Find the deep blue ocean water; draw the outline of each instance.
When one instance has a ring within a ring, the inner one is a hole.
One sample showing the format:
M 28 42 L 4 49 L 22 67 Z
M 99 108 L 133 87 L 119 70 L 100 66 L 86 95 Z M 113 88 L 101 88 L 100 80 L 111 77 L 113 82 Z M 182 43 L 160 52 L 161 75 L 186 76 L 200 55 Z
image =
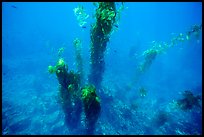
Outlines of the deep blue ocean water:
M 189 40 L 185 40 L 172 47 L 168 48 L 165 52 L 157 55 L 148 69 L 142 75 L 138 75 L 137 68 L 144 59 L 143 54 L 144 51 L 151 48 L 153 41 L 160 42 L 170 42 L 172 38 L 181 33 L 184 34 L 188 31 L 190 31 L 192 26 L 202 24 L 202 2 L 166 2 L 162 3 L 158 2 L 124 2 L 125 9 L 121 12 L 121 16 L 118 26 L 115 26 L 107 46 L 105 54 L 105 71 L 103 75 L 102 88 L 102 94 L 97 91 L 100 96 L 102 109 L 101 114 L 96 124 L 94 134 L 112 135 L 123 134 L 147 135 L 151 134 L 156 135 L 198 135 L 202 134 L 202 97 L 199 103 L 200 107 L 196 106 L 191 109 L 183 110 L 172 105 L 174 101 L 182 99 L 182 93 L 189 89 L 195 96 L 202 95 L 202 30 L 197 38 L 192 36 Z M 55 134 L 60 135 L 81 134 L 85 134 L 84 114 L 80 115 L 81 123 L 77 128 L 72 129 L 68 127 L 65 121 L 65 115 L 62 109 L 59 99 L 59 85 L 56 76 L 48 73 L 48 65 L 55 65 L 59 58 L 58 53 L 59 48 L 64 47 L 64 51 L 62 55 L 70 70 L 76 70 L 76 64 L 73 40 L 78 37 L 82 42 L 82 53 L 86 82 L 90 71 L 90 30 L 91 26 L 95 21 L 94 15 L 96 7 L 90 2 L 85 3 L 71 2 L 42 2 L 38 3 L 28 2 L 3 2 L 2 5 L 2 134 L 9 134 L 46 135 Z M 73 10 L 81 4 L 89 16 L 86 20 L 86 28 L 80 27 Z M 144 87 L 146 91 L 146 96 L 141 96 L 141 87 Z M 121 3 L 116 3 L 117 7 L 120 7 Z

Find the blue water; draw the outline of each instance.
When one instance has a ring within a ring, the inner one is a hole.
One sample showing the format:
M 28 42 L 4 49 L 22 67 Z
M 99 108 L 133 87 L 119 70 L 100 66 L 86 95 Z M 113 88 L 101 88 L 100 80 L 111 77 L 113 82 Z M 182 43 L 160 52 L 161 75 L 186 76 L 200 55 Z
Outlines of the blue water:
M 138 79 L 137 72 L 137 67 L 142 61 L 142 53 L 151 47 L 152 41 L 160 41 L 169 42 L 174 35 L 172 33 L 178 34 L 187 32 L 195 24 L 202 24 L 202 2 L 185 2 L 176 3 L 144 2 L 127 2 L 123 4 L 127 7 L 122 11 L 117 31 L 113 32 L 108 43 L 105 55 L 105 71 L 103 75 L 102 89 L 100 94 L 102 110 L 96 125 L 94 134 L 113 135 L 121 134 L 125 135 L 129 134 L 144 135 L 150 134 L 157 135 L 176 135 L 180 134 L 189 135 L 198 135 L 202 134 L 202 109 L 198 107 L 188 110 L 184 110 L 177 108 L 172 108 L 172 102 L 183 97 L 181 93 L 186 90 L 190 90 L 195 95 L 202 95 L 202 30 L 199 39 L 193 38 L 168 49 L 165 53 L 158 55 L 148 70 Z M 59 48 L 64 47 L 65 49 L 62 55 L 70 70 L 76 70 L 75 53 L 74 51 L 73 40 L 77 37 L 82 40 L 82 53 L 85 75 L 87 79 L 90 68 L 90 25 L 95 22 L 93 17 L 95 10 L 93 3 L 59 2 L 34 3 L 16 2 L 3 2 L 2 5 L 2 134 L 30 134 L 34 135 L 61 134 L 85 134 L 84 114 L 82 113 L 80 126 L 74 129 L 70 129 L 65 122 L 65 115 L 59 100 L 59 85 L 56 76 L 49 74 L 47 67 L 50 65 L 55 65 L 59 58 L 57 53 Z M 79 26 L 73 9 L 82 4 L 86 13 L 90 16 L 87 20 L 86 29 Z M 141 97 L 139 91 L 140 87 L 144 87 L 147 92 L 146 97 Z

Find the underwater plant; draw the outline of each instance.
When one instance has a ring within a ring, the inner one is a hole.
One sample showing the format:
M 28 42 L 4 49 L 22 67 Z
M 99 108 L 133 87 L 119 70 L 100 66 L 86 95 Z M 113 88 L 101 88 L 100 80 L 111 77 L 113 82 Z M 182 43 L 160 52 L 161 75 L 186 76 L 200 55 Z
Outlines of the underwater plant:
M 75 7 L 74 10 L 73 10 L 76 17 L 77 17 L 77 21 L 78 21 L 80 27 L 85 27 L 85 24 L 88 22 L 84 21 L 90 16 L 87 14 L 86 14 L 84 9 L 83 6 L 79 5 L 76 9 Z
M 182 95 L 183 95 L 183 98 L 178 100 L 177 99 L 177 104 L 180 109 L 185 110 L 190 110 L 194 108 L 195 107 L 197 107 L 201 108 L 201 101 L 200 103 L 201 99 L 201 96 L 199 95 L 195 96 L 192 92 L 193 91 L 187 90 L 185 91 L 184 91 Z
M 166 52 L 169 48 L 173 47 L 182 42 L 182 43 L 189 40 L 192 35 L 194 35 L 198 40 L 198 37 L 201 32 L 202 28 L 202 24 L 200 25 L 193 25 L 190 30 L 183 34 L 184 33 L 180 33 L 176 36 L 171 39 L 170 42 L 160 42 L 152 41 L 151 44 L 152 44 L 151 48 L 148 49 L 143 52 L 139 57 L 143 57 L 144 58 L 139 64 L 136 70 L 136 72 L 135 76 L 130 84 L 130 88 L 132 88 L 135 83 L 137 83 L 143 75 L 150 67 L 153 63 L 157 56 L 161 54 L 166 53 Z M 186 40 L 185 38 L 186 36 Z
M 51 74 L 55 73 L 57 77 L 59 84 L 60 98 L 61 96 L 62 102 L 62 107 L 64 111 L 66 121 L 65 121 L 70 128 L 75 128 L 80 123 L 80 119 L 82 110 L 82 106 L 80 90 L 80 76 L 78 73 L 74 73 L 73 71 L 68 72 L 68 67 L 63 58 L 60 58 L 54 67 L 52 66 L 48 66 L 48 69 Z
M 140 65 L 142 66 L 139 66 L 140 73 L 141 72 L 145 72 L 151 65 L 153 61 L 156 57 L 156 56 L 158 53 L 158 51 L 153 49 L 148 49 L 150 50 L 146 50 L 143 54 L 145 57 L 145 61 Z
M 58 49 L 58 56 L 61 57 L 65 49 L 66 48 L 62 47 Z
M 202 24 L 200 25 L 193 25 L 190 30 L 185 33 L 186 34 L 180 33 L 176 36 L 171 39 L 169 43 L 167 42 L 160 42 L 152 41 L 152 46 L 151 48 L 144 51 L 142 55 L 144 58 L 144 60 L 139 67 L 138 66 L 140 72 L 145 72 L 151 65 L 155 59 L 156 57 L 156 55 L 161 54 L 166 52 L 166 50 L 177 45 L 178 45 L 179 42 L 184 42 L 185 40 L 189 40 L 192 35 L 195 35 L 198 40 L 198 38 L 202 28 Z
M 82 98 L 84 109 L 85 114 L 86 116 L 86 120 L 87 132 L 88 134 L 92 134 L 94 130 L 95 126 L 96 123 L 100 114 L 101 110 L 100 100 L 96 93 L 96 89 L 94 85 L 86 85 L 86 86 L 82 88 Z
M 51 75 L 52 74 L 56 72 L 56 68 L 50 65 L 48 67 L 48 71 Z
M 109 40 L 114 25 L 116 21 L 116 15 L 118 16 L 117 14 L 116 7 L 114 2 L 99 2 L 98 5 L 98 7 L 95 14 L 96 20 L 95 24 L 92 25 L 91 30 L 91 59 L 90 63 L 91 67 L 89 78 L 89 82 L 99 88 L 102 80 L 103 75 L 102 77 L 104 70 L 105 72 L 105 65 L 104 56 L 106 49 L 107 43 Z
M 75 52 L 76 65 L 77 69 L 77 73 L 79 73 L 81 82 L 82 85 L 84 82 L 84 74 L 83 65 L 83 61 L 81 53 L 81 48 L 82 50 L 81 44 L 81 40 L 79 38 L 75 38 L 77 39 L 74 39 L 73 44 L 74 44 Z
M 191 35 L 193 35 L 197 38 L 199 38 L 200 34 L 200 32 L 202 29 L 202 24 L 198 25 L 196 24 L 192 26 L 190 32 L 189 30 L 186 34 L 186 39 L 189 40 Z
M 173 101 L 169 103 L 171 109 L 179 109 L 187 111 L 190 110 L 199 108 L 199 110 L 202 106 L 202 100 L 201 95 L 196 95 L 196 96 L 191 92 L 193 91 L 187 90 L 183 92 L 182 93 L 183 98 L 182 99 L 172 100 Z
M 56 64 L 55 66 L 51 66 L 51 65 L 48 66 L 48 70 L 51 74 L 56 73 L 58 81 L 59 81 L 59 84 L 65 88 L 68 88 L 71 84 L 73 88 L 74 87 L 75 90 L 78 90 L 79 88 L 80 78 L 78 73 L 73 73 L 75 72 L 71 71 L 68 73 L 68 67 L 63 58 L 60 58 Z

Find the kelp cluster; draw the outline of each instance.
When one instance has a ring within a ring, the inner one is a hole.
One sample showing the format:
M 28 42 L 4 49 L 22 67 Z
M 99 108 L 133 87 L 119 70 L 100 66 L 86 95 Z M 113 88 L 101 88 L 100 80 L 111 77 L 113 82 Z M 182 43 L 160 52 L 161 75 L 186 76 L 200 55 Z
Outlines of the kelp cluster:
M 190 111 L 194 109 L 197 110 L 195 109 L 200 110 L 202 107 L 202 96 L 200 95 L 196 95 L 190 90 L 186 90 L 181 93 L 182 97 L 182 98 L 175 100 L 171 100 L 173 101 L 169 103 L 170 109 L 179 109 L 185 111 Z
M 191 39 L 190 38 L 194 36 L 198 39 L 199 38 L 202 27 L 202 23 L 201 25 L 193 25 L 190 30 L 185 33 L 186 34 L 181 33 L 175 36 L 171 39 L 169 43 L 165 42 L 157 42 L 153 41 L 152 43 L 152 47 L 143 52 L 142 56 L 144 56 L 144 60 L 139 67 L 139 71 L 141 72 L 145 72 L 151 65 L 155 59 L 157 55 L 162 53 L 166 52 L 166 50 L 177 45 L 181 42 L 187 41 Z
M 117 13 L 115 3 L 113 2 L 99 2 L 98 7 L 96 10 L 96 15 L 95 13 L 96 20 L 95 24 L 92 25 L 91 32 L 91 62 L 90 60 L 91 68 L 89 78 L 89 82 L 99 88 L 102 80 L 102 76 L 105 69 L 104 53 L 105 53 L 107 45 L 108 40 L 109 42 L 110 35 L 113 29 L 113 26 L 116 22 L 116 17 Z
M 104 54 L 106 49 L 107 43 L 109 41 L 110 35 L 113 29 L 113 26 L 116 21 L 117 16 L 115 15 L 121 13 L 121 7 L 119 11 L 116 11 L 115 2 L 99 2 L 98 7 L 96 11 L 96 21 L 94 25 L 92 25 L 91 32 L 91 69 L 89 77 L 89 85 L 83 86 L 85 84 L 83 66 L 83 62 L 81 52 L 81 40 L 77 38 L 73 41 L 75 51 L 75 55 L 77 70 L 77 72 L 72 71 L 68 71 L 68 66 L 62 58 L 59 59 L 55 66 L 48 66 L 48 71 L 52 74 L 56 74 L 60 87 L 60 93 L 62 100 L 62 104 L 66 117 L 67 124 L 74 128 L 78 125 L 81 118 L 81 114 L 83 109 L 86 117 L 86 122 L 87 134 L 93 134 L 96 123 L 101 111 L 101 107 L 100 100 L 96 93 L 97 89 L 100 85 L 101 82 L 105 64 L 104 58 Z M 82 27 L 86 24 L 86 20 L 89 16 L 84 12 L 84 8 L 81 6 L 79 6 L 73 10 L 81 27 Z M 61 52 L 63 49 L 59 51 L 61 56 Z
M 75 7 L 74 10 L 73 9 L 75 15 L 77 18 L 78 23 L 80 27 L 85 27 L 86 23 L 87 23 L 86 20 L 89 16 L 90 15 L 86 14 L 84 9 L 83 6 L 79 5 L 76 9 Z
M 141 65 L 140 67 L 139 65 L 139 68 L 141 72 L 145 72 L 151 65 L 153 61 L 156 57 L 158 53 L 158 51 L 153 49 L 148 49 L 150 50 L 147 50 L 144 52 L 145 60 Z
M 92 134 L 94 130 L 95 125 L 100 114 L 101 108 L 100 102 L 99 98 L 96 93 L 96 89 L 94 85 L 86 85 L 82 90 L 82 99 L 84 107 L 84 110 L 86 117 L 87 132 L 88 134 Z
M 56 64 L 55 66 L 48 66 L 48 70 L 51 74 L 55 73 L 57 77 L 59 83 L 59 87 L 60 95 L 62 102 L 62 107 L 64 111 L 65 115 L 66 122 L 70 128 L 74 128 L 77 127 L 80 122 L 80 118 L 82 110 L 82 103 L 80 97 L 81 93 L 80 92 L 80 85 L 79 87 L 80 79 L 80 75 L 77 73 L 72 72 L 74 71 L 69 71 L 68 73 L 68 66 L 62 58 L 60 58 Z
M 183 98 L 178 100 L 177 101 L 177 105 L 180 109 L 185 110 L 190 110 L 197 107 L 200 108 L 201 108 L 201 97 L 202 96 L 198 95 L 195 96 L 192 91 L 188 90 L 184 91 L 182 95 L 183 95 Z
M 73 129 L 78 127 L 77 126 L 80 124 L 81 120 L 81 114 L 83 110 L 84 110 L 86 118 L 86 129 L 87 134 L 93 134 L 95 127 L 95 125 L 98 119 L 100 112 L 101 108 L 100 104 L 100 100 L 96 93 L 96 89 L 94 85 L 87 85 L 83 87 L 80 83 L 81 80 L 80 73 L 76 73 L 73 71 L 68 71 L 68 66 L 62 58 L 60 58 L 56 64 L 55 66 L 48 66 L 48 71 L 52 74 L 56 74 L 59 84 L 60 88 L 59 86 L 60 95 L 62 102 L 62 107 L 64 111 L 65 115 L 65 121 L 69 127 Z
M 96 24 L 92 25 L 91 32 L 91 69 L 90 73 L 89 80 L 90 85 L 82 86 L 85 83 L 83 75 L 83 63 L 81 53 L 81 41 L 77 37 L 73 42 L 76 56 L 75 56 L 77 68 L 77 72 L 72 71 L 68 71 L 68 66 L 61 57 L 55 66 L 48 66 L 48 71 L 52 74 L 56 74 L 60 87 L 60 93 L 62 100 L 63 108 L 66 115 L 67 123 L 77 126 L 80 120 L 82 109 L 82 103 L 83 101 L 83 106 L 86 117 L 87 133 L 93 134 L 93 130 L 99 116 L 101 108 L 99 98 L 96 94 L 96 91 L 99 86 L 101 82 L 105 64 L 104 57 L 105 50 L 111 34 L 113 26 L 116 21 L 116 15 L 122 11 L 120 7 L 120 11 L 116 11 L 115 2 L 99 2 L 98 7 L 96 11 Z M 79 6 L 73 10 L 76 16 L 80 26 L 85 27 L 86 22 L 85 20 L 90 16 L 85 13 L 83 6 Z M 58 51 L 59 56 L 60 58 L 64 49 Z

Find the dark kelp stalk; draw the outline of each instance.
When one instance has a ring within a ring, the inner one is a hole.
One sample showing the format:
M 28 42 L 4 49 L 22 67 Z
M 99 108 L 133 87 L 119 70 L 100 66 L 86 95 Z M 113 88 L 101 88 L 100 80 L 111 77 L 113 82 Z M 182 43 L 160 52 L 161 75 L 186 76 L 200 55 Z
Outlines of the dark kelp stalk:
M 107 44 L 108 40 L 109 41 L 111 33 L 113 29 L 113 27 L 116 22 L 117 18 L 119 18 L 119 16 L 120 12 L 116 11 L 116 7 L 114 2 L 100 2 L 98 3 L 98 7 L 96 10 L 96 15 L 95 13 L 96 20 L 95 24 L 92 25 L 91 32 L 91 52 L 91 59 L 90 63 L 91 67 L 89 78 L 89 81 L 90 83 L 95 85 L 97 89 L 101 87 L 100 86 L 102 81 L 103 74 L 105 70 L 105 64 L 104 55 L 106 50 Z
M 60 98 L 62 101 L 62 107 L 64 111 L 65 115 L 65 122 L 69 128 L 75 128 L 79 125 L 81 116 L 82 108 L 81 96 L 80 87 L 80 74 L 76 73 L 72 72 L 74 71 L 69 71 L 68 73 L 68 66 L 64 61 L 62 58 L 60 58 L 55 66 L 48 66 L 48 70 L 51 74 L 55 73 L 57 77 L 59 84 L 59 90 Z

